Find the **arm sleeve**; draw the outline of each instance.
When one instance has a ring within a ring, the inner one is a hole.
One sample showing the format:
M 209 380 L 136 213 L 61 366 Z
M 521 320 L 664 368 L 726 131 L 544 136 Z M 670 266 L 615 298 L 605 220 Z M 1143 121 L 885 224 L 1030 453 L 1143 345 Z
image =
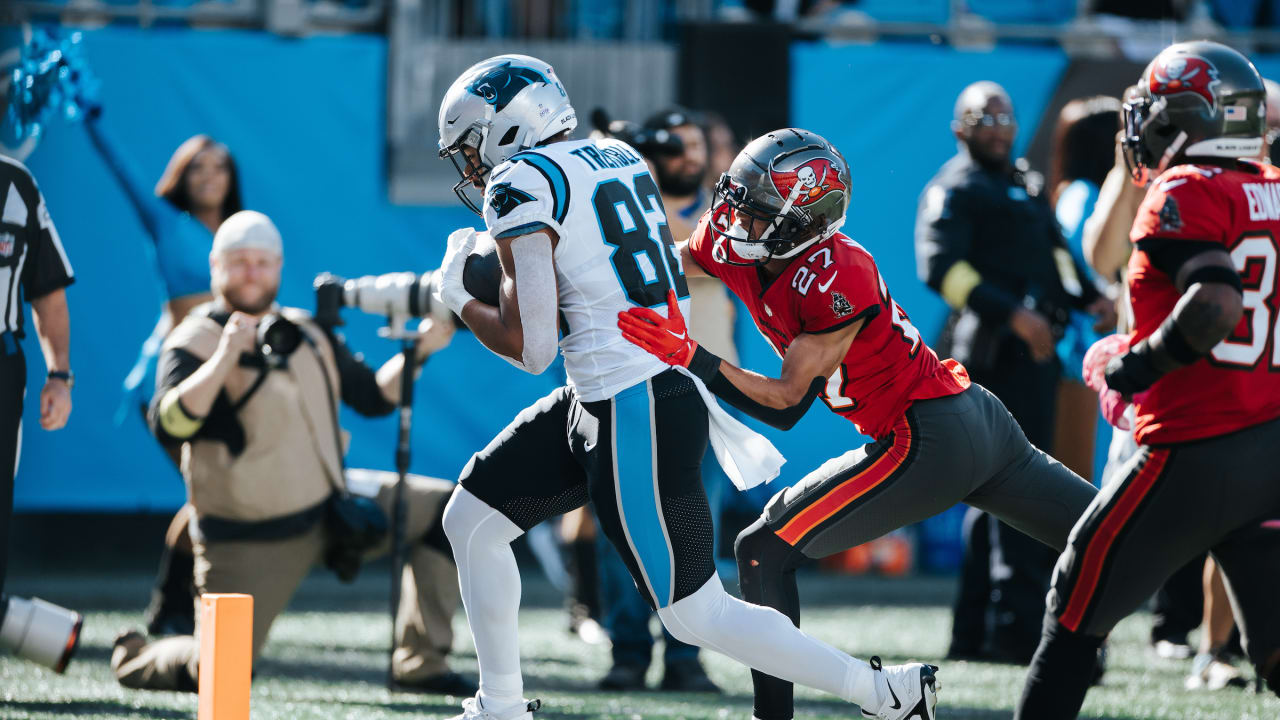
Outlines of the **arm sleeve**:
M 395 409 L 395 405 L 387 401 L 378 385 L 376 371 L 364 362 L 362 355 L 353 353 L 346 344 L 342 336 L 325 327 L 324 332 L 332 347 L 340 378 L 342 402 L 363 416 L 374 417 L 387 415 Z M 413 372 L 412 367 L 405 371 Z
M 494 238 L 517 237 L 550 227 L 560 238 L 564 236 L 563 223 L 567 215 L 569 192 L 567 176 L 556 162 L 539 153 L 528 151 L 516 155 L 495 169 L 485 191 L 483 213 L 487 229 Z
M 25 297 L 29 300 L 41 297 L 55 290 L 66 287 L 74 282 L 74 272 L 41 192 L 36 186 L 34 193 L 37 203 L 36 212 L 27 225 L 29 236 L 33 240 L 28 261 L 24 267 L 21 279 Z
M 89 134 L 99 153 L 130 201 L 153 244 L 159 271 L 165 285 L 167 297 L 174 298 L 210 292 L 208 258 L 212 238 L 208 230 L 196 220 L 182 213 L 165 200 L 156 196 L 135 165 L 98 118 L 90 118 L 86 123 Z
M 839 261 L 824 269 L 819 269 L 810 282 L 807 292 L 799 296 L 799 318 L 803 332 L 817 334 L 835 331 L 861 319 L 875 317 L 882 309 L 879 274 L 869 255 L 849 250 Z M 836 243 L 837 252 L 841 252 L 841 246 Z
M 938 293 L 954 308 L 969 307 L 989 322 L 1004 323 L 1019 304 L 1018 298 L 1011 293 L 985 280 L 967 259 L 971 248 L 975 213 L 972 198 L 958 188 L 935 184 L 927 188 L 922 197 L 916 221 L 916 246 L 918 273 L 922 281 Z
M 732 406 L 758 420 L 783 431 L 790 430 L 805 414 L 825 385 L 826 380 L 817 376 L 813 379 L 805 395 L 797 405 L 782 409 L 772 408 L 757 402 L 743 392 L 719 371 L 721 359 L 700 346 L 696 348 L 688 370 L 703 381 L 711 392 Z

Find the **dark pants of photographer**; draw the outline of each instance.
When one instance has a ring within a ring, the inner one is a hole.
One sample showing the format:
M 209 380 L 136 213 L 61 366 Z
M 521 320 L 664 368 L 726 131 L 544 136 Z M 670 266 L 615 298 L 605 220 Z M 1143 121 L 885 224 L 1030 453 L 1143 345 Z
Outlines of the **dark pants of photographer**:
M 950 654 L 957 657 L 982 655 L 998 660 L 1028 663 L 1038 644 L 1046 597 L 1057 552 L 976 508 L 968 508 L 964 524 L 965 547 L 954 610 Z M 969 367 L 972 379 L 987 388 L 1002 401 L 1033 445 L 1051 454 L 1060 370 L 1057 361 L 1034 363 L 1022 341 L 1007 337 L 992 369 Z
M 0 336 L 0 597 L 3 596 L 7 567 L 7 559 L 13 502 L 14 480 L 20 443 L 21 424 L 26 377 L 26 364 L 21 348 L 11 333 L 3 332 Z M 0 606 L 0 619 L 5 609 Z
M 396 617 L 393 674 L 398 681 L 409 683 L 450 671 L 445 660 L 453 641 L 451 622 L 460 601 L 456 567 L 440 524 L 444 507 L 454 488 L 453 482 L 411 475 L 406 483 L 405 502 L 407 562 L 402 576 L 401 601 Z M 300 535 L 274 541 L 194 542 L 196 587 L 200 593 L 246 593 L 254 596 L 253 623 L 253 655 L 258 658 L 274 619 L 284 610 L 300 583 L 313 568 L 323 563 L 327 530 L 322 520 Z M 119 682 L 128 688 L 195 691 L 199 659 L 198 626 L 196 636 L 170 637 L 146 644 L 139 642 L 117 645 L 110 662 Z M 351 470 L 347 473 L 367 472 L 378 484 L 375 501 L 391 517 L 395 473 Z M 390 549 L 389 538 L 367 555 L 367 560 L 387 553 Z

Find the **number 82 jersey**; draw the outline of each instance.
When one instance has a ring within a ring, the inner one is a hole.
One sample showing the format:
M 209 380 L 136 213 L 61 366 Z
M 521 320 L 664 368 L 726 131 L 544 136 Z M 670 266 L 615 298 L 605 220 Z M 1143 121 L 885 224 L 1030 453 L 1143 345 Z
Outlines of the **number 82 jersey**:
M 1129 256 L 1128 279 L 1133 319 L 1132 344 L 1150 336 L 1173 310 L 1181 295 L 1171 277 L 1157 266 L 1166 250 L 1177 256 L 1191 255 L 1199 247 L 1226 249 L 1242 280 L 1244 313 L 1235 331 L 1211 350 L 1208 356 L 1163 376 L 1146 392 L 1135 397 L 1136 415 L 1135 436 L 1140 444 L 1162 444 L 1182 442 L 1225 434 L 1280 417 L 1280 307 L 1278 250 L 1280 238 L 1280 168 L 1243 161 L 1233 170 L 1210 166 L 1182 165 L 1169 169 L 1151 184 L 1130 232 L 1136 250 Z
M 516 237 L 549 228 L 559 237 L 554 253 L 560 308 L 568 327 L 560 342 L 568 378 L 583 401 L 605 400 L 622 390 L 666 370 L 668 366 L 623 338 L 617 327 L 617 313 L 637 305 L 664 310 L 668 289 L 675 288 L 683 314 L 689 313 L 689 291 L 668 226 L 658 188 L 638 152 L 620 140 L 567 140 L 520 152 L 495 168 L 486 187 L 483 212 L 487 229 L 493 237 Z

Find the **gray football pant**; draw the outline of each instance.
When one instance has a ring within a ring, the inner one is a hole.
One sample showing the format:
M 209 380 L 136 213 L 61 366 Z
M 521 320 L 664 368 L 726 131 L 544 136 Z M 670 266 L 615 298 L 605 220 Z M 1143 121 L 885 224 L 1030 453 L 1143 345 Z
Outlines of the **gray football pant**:
M 1195 556 L 1209 550 L 1222 568 L 1245 647 L 1255 665 L 1263 665 L 1280 647 L 1280 607 L 1274 602 L 1280 562 L 1280 419 L 1227 435 L 1164 447 L 1141 446 L 1113 481 L 1092 502 L 1071 533 L 1069 545 L 1059 558 L 1048 602 L 1048 614 L 1070 631 L 1103 637 L 1124 617 L 1140 607 L 1171 574 Z
M 806 558 L 820 558 L 872 540 L 892 530 L 928 518 L 962 501 L 987 512 L 1058 551 L 1065 548 L 1070 530 L 1097 492 L 1094 487 L 1030 443 L 1001 401 L 976 383 L 958 395 L 915 402 L 886 437 L 828 461 L 792 487 L 774 495 L 761 518 L 739 536 L 736 551 L 743 599 L 778 609 L 799 624 L 799 607 L 794 571 Z M 753 670 L 756 718 L 775 720 L 792 717 L 792 685 Z
M 793 486 L 773 497 L 763 515 L 770 529 L 809 558 L 820 558 L 871 540 L 900 527 L 926 519 L 961 501 L 989 512 L 1015 528 L 1058 550 L 1065 548 L 1071 528 L 1097 492 L 1095 488 L 1029 442 L 1002 402 L 977 383 L 958 395 L 916 402 L 909 408 L 890 435 L 828 461 Z

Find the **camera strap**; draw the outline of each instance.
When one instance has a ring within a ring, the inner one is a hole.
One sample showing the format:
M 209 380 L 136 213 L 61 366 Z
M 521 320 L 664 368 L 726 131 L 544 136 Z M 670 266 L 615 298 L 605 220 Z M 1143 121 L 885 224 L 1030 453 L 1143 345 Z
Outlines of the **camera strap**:
M 237 412 L 246 405 L 251 398 L 264 384 L 270 369 L 269 367 L 264 364 L 259 367 L 259 372 L 257 376 L 246 392 L 232 405 L 233 412 Z
M 324 360 L 324 356 L 314 339 L 303 329 L 301 335 L 304 342 L 315 356 L 325 385 L 331 416 L 335 447 L 340 466 L 345 474 L 345 461 L 342 449 L 337 401 L 332 382 Z M 336 494 L 346 498 L 349 494 L 344 482 L 340 483 L 334 480 Z

